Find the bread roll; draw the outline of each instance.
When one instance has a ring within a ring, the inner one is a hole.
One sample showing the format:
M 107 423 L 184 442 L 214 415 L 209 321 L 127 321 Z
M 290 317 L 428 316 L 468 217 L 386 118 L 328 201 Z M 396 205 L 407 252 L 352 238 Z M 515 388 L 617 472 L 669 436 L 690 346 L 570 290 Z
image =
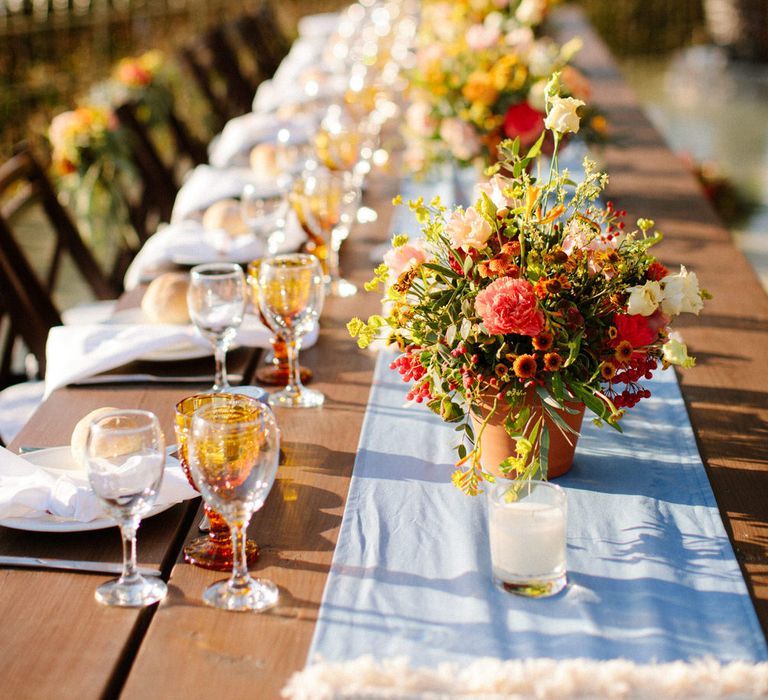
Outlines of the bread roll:
M 261 179 L 267 179 L 277 177 L 280 173 L 276 160 L 276 145 L 272 143 L 263 143 L 255 146 L 250 153 L 250 166 L 252 171 Z
M 85 462 L 84 460 L 89 427 L 92 421 L 110 412 L 119 410 L 113 407 L 102 407 L 92 411 L 82 418 L 76 425 L 72 433 L 70 442 L 71 454 L 76 464 L 85 468 Z
M 190 323 L 190 318 L 187 305 L 187 292 L 189 284 L 189 277 L 187 273 L 177 272 L 168 272 L 159 276 L 151 282 L 142 299 L 141 308 L 146 319 L 152 323 L 185 324 Z
M 243 220 L 239 201 L 234 199 L 224 199 L 216 202 L 207 208 L 203 215 L 202 224 L 205 229 L 220 229 L 226 231 L 229 235 L 233 237 L 250 234 L 251 232 L 247 224 Z

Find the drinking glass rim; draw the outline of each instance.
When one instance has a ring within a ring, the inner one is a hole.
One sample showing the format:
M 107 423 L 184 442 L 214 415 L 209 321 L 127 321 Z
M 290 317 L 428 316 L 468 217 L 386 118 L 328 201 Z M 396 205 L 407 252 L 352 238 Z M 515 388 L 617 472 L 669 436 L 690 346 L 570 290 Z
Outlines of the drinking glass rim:
M 190 276 L 226 278 L 230 276 L 243 276 L 243 272 L 242 268 L 238 263 L 218 262 L 198 264 L 190 269 Z
M 504 477 L 495 477 L 494 483 L 490 484 L 486 491 L 486 496 L 489 501 L 496 499 L 495 493 L 499 488 L 518 486 L 522 490 L 527 484 L 529 492 L 532 487 L 543 487 L 556 495 L 557 502 L 549 504 L 552 507 L 561 507 L 567 503 L 567 495 L 565 490 L 559 485 L 547 480 L 537 479 L 512 479 Z
M 174 409 L 176 418 L 183 419 L 186 428 L 190 424 L 192 418 L 200 409 L 208 407 L 210 403 L 213 403 L 218 400 L 229 401 L 234 398 L 245 403 L 249 403 L 263 405 L 263 402 L 251 396 L 235 392 L 220 392 L 216 393 L 208 392 L 203 392 L 182 398 L 176 403 Z M 184 411 L 182 405 L 188 402 L 193 402 L 202 400 L 207 399 L 205 402 L 189 411 Z
M 154 412 L 144 409 L 116 409 L 100 415 L 91 420 L 89 426 L 89 434 L 93 431 L 104 431 L 108 428 L 101 426 L 101 423 L 113 418 L 125 416 L 142 417 L 148 420 L 144 423 L 139 425 L 127 426 L 116 425 L 107 429 L 111 432 L 122 435 L 128 435 L 146 430 L 147 427 L 157 425 L 159 428 L 159 419 Z
M 259 273 L 265 265 L 275 268 L 292 269 L 303 269 L 305 268 L 319 266 L 319 262 L 316 256 L 304 253 L 287 253 L 261 259 L 258 267 Z M 297 264 L 287 265 L 282 264 L 289 261 Z

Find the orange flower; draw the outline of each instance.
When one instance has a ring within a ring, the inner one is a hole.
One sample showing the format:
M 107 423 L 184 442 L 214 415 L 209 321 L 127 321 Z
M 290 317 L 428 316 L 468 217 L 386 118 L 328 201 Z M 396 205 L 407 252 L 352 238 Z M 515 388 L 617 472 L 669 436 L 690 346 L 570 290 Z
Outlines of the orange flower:
M 603 379 L 607 381 L 611 379 L 615 376 L 617 369 L 616 365 L 610 360 L 605 360 L 600 366 L 600 372 Z
M 556 352 L 544 354 L 544 367 L 546 371 L 555 372 L 561 368 L 563 361 L 562 357 Z
M 545 351 L 549 350 L 552 346 L 553 342 L 553 334 L 547 331 L 543 331 L 538 335 L 534 337 L 532 341 L 534 349 L 540 351 Z
M 516 376 L 521 379 L 527 379 L 535 377 L 537 368 L 536 358 L 532 355 L 528 354 L 524 354 L 517 357 L 517 358 L 514 362 L 513 369 Z
M 622 364 L 628 362 L 632 357 L 634 349 L 632 345 L 629 341 L 623 340 L 615 347 L 614 356 L 617 361 Z
M 475 71 L 469 75 L 467 81 L 462 90 L 462 94 L 469 102 L 486 106 L 492 106 L 500 94 L 495 86 L 493 77 L 488 73 L 480 71 Z

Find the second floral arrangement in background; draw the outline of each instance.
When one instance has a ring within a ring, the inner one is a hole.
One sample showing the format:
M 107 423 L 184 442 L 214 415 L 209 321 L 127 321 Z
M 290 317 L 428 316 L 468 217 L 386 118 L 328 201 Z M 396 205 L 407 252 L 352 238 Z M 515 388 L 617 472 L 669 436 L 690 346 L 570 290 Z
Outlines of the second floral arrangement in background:
M 439 201 L 410 203 L 421 225 L 419 236 L 397 235 L 369 288 L 384 287 L 386 314 L 352 320 L 348 327 L 363 348 L 377 337 L 396 344 L 401 352 L 393 363 L 409 386 L 408 399 L 423 402 L 462 433 L 454 482 L 468 494 L 478 493 L 480 482 L 499 474 L 522 477 L 547 476 L 549 454 L 556 438 L 574 443 L 578 432 L 570 418 L 587 407 L 602 422 L 617 428 L 624 411 L 651 394 L 644 384 L 659 367 L 671 364 L 693 366 L 683 342 L 669 327 L 679 313 L 699 313 L 706 297 L 694 273 L 683 267 L 672 273 L 649 252 L 661 239 L 652 221 L 640 219 L 632 232 L 625 226 L 624 213 L 599 200 L 608 178 L 585 158 L 581 180 L 558 168 L 557 152 L 564 135 L 579 129 L 578 104 L 561 96 L 558 76 L 554 75 L 546 87 L 546 124 L 555 148 L 548 173 L 539 173 L 544 132 L 530 149 L 522 150 L 520 139 L 500 144 L 501 161 L 480 186 L 473 206 L 448 210 Z M 495 423 L 510 440 L 502 459 L 483 437 Z

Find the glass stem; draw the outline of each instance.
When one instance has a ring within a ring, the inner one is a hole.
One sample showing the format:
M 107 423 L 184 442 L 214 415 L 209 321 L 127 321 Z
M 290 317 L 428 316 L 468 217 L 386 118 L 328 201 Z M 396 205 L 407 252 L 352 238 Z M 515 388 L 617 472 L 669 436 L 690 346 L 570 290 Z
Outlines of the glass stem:
M 334 230 L 330 237 L 328 249 L 328 268 L 331 286 L 332 288 L 334 284 L 339 278 L 339 251 L 341 242 Z
M 132 518 L 128 521 L 120 524 L 120 529 L 122 541 L 123 555 L 123 566 L 120 578 L 120 583 L 132 583 L 140 579 L 137 569 L 136 534 L 138 528 L 138 524 L 137 520 Z
M 216 391 L 221 391 L 229 387 L 226 369 L 226 344 L 220 340 L 218 338 L 214 345 L 215 372 L 213 390 Z
M 302 387 L 300 376 L 300 366 L 298 360 L 298 343 L 294 334 L 285 334 L 286 351 L 288 362 L 288 368 L 289 370 L 287 383 L 284 391 L 287 394 L 296 396 L 300 395 Z
M 237 589 L 245 588 L 248 584 L 250 577 L 247 566 L 246 553 L 246 537 L 243 525 L 232 525 L 231 528 L 233 563 L 232 577 L 230 581 L 230 586 Z

